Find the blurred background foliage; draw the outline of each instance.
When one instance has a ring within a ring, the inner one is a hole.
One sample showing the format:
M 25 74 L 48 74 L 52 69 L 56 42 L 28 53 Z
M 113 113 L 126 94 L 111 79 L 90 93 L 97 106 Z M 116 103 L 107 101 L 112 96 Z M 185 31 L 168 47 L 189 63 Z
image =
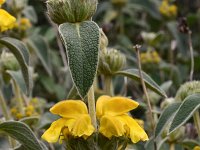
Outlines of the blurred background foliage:
M 102 29 L 110 41 L 108 46 L 120 50 L 126 57 L 126 69 L 133 68 L 137 68 L 137 60 L 136 55 L 133 49 L 133 45 L 138 44 L 142 45 L 141 52 L 141 59 L 143 71 L 152 77 L 152 79 L 166 91 L 169 97 L 174 97 L 181 84 L 189 80 L 190 64 L 190 53 L 188 43 L 188 35 L 180 32 L 180 24 L 184 17 L 192 33 L 192 42 L 194 49 L 194 58 L 195 62 L 194 75 L 194 80 L 200 80 L 200 18 L 200 0 L 100 0 L 97 11 L 93 19 Z M 50 21 L 46 12 L 45 0 L 24 0 L 23 4 L 17 5 L 17 0 L 16 5 L 12 4 L 14 0 L 7 0 L 7 5 L 2 6 L 17 18 L 17 23 L 15 28 L 5 34 L 23 41 L 29 50 L 34 83 L 33 91 L 32 95 L 33 99 L 28 101 L 31 106 L 27 105 L 26 110 L 26 116 L 31 116 L 30 114 L 41 114 L 53 104 L 68 97 L 72 98 L 76 98 L 73 93 L 77 93 L 74 89 L 65 54 L 64 49 L 59 37 L 56 25 Z M 136 111 L 132 112 L 136 117 L 143 119 L 140 114 L 145 112 L 145 106 L 142 102 L 144 98 L 141 85 L 136 82 L 125 77 L 115 77 L 114 81 L 115 95 L 124 95 L 132 97 L 141 101 L 141 108 Z M 3 65 L 3 73 L 9 73 L 11 77 L 16 78 L 16 73 L 19 69 L 11 56 L 6 52 L 2 52 L 1 57 L 1 65 Z M 45 112 L 39 122 L 38 128 L 45 128 L 56 118 Z M 15 106 L 11 100 L 14 96 L 10 94 L 12 90 L 6 76 L 4 76 L 4 89 L 6 97 L 11 105 Z M 158 95 L 153 92 L 149 91 L 150 96 L 153 103 L 158 106 L 162 103 L 163 99 Z M 96 91 L 97 96 L 102 94 L 102 79 L 100 75 L 97 80 L 99 87 Z M 10 107 L 15 119 L 20 119 L 23 117 L 18 115 L 14 107 Z M 10 58 L 14 65 L 8 66 L 8 59 L 4 60 L 5 57 Z M 36 105 L 36 110 L 32 110 L 31 105 Z M 40 106 L 34 97 L 40 100 Z M 16 71 L 15 73 L 9 72 L 9 70 Z M 23 89 L 19 82 L 20 89 Z
M 142 44 L 142 52 L 147 53 L 153 51 L 158 54 L 160 60 L 156 62 L 153 60 L 149 60 L 149 62 L 143 62 L 143 70 L 147 72 L 159 85 L 165 81 L 172 80 L 174 84 L 172 90 L 169 94 L 173 96 L 180 84 L 188 79 L 188 76 L 190 64 L 190 58 L 187 35 L 179 32 L 178 27 L 178 22 L 180 18 L 185 17 L 189 26 L 192 31 L 192 40 L 195 51 L 195 72 L 194 79 L 200 79 L 200 61 L 199 57 L 200 51 L 198 50 L 200 46 L 199 43 L 200 38 L 198 34 L 200 30 L 200 2 L 197 0 L 170 0 L 168 5 L 175 5 L 177 8 L 177 13 L 168 16 L 161 14 L 160 7 L 162 4 L 162 0 L 101 0 L 99 2 L 97 11 L 93 19 L 103 29 L 109 40 L 109 47 L 113 47 L 120 50 L 126 55 L 128 64 L 126 67 L 128 68 L 136 66 L 136 57 L 132 47 L 135 44 Z M 67 94 L 66 92 L 72 85 L 70 76 L 66 78 L 65 73 L 68 69 L 64 65 L 56 38 L 55 31 L 56 29 L 52 27 L 45 12 L 46 10 L 44 1 L 37 0 L 33 1 L 29 1 L 29 3 L 34 9 L 37 15 L 37 17 L 33 20 L 38 20 L 31 29 L 32 33 L 39 35 L 47 42 L 49 49 L 48 49 L 51 60 L 49 66 L 45 68 L 51 68 L 53 76 L 53 79 L 48 76 L 49 71 L 45 71 L 39 62 L 36 72 L 40 75 L 37 79 L 35 84 L 34 93 L 41 94 L 41 96 L 45 97 L 49 95 L 48 99 L 52 100 L 65 98 Z M 150 59 L 156 59 L 153 55 L 149 55 Z M 129 90 L 133 90 L 133 88 L 128 88 Z

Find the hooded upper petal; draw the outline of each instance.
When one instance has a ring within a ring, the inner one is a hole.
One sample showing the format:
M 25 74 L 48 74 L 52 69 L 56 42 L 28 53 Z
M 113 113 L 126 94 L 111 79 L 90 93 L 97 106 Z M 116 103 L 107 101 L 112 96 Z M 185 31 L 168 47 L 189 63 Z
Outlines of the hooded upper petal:
M 67 100 L 59 102 L 53 106 L 50 110 L 51 113 L 59 115 L 65 118 L 77 118 L 79 115 L 84 114 L 88 114 L 88 112 L 87 107 L 83 101 L 79 100 Z
M 6 11 L 2 9 L 0 9 L 0 32 L 2 32 L 7 30 L 13 28 L 15 24 L 16 18 L 11 15 Z
M 0 7 L 4 2 L 5 4 L 5 0 L 0 0 Z
M 121 115 L 128 112 L 133 109 L 137 108 L 139 104 L 135 101 L 125 97 L 114 97 L 102 96 L 98 99 L 97 104 L 97 116 L 100 117 L 103 115 L 107 115 L 114 116 Z
M 118 136 L 123 136 L 125 132 L 124 125 L 123 121 L 122 121 L 115 117 L 111 116 L 103 116 L 100 121 L 100 127 L 99 132 L 101 133 L 108 138 L 111 138 L 113 136 L 120 137 Z
M 96 106 L 96 114 L 98 118 L 102 116 L 103 114 L 103 108 L 105 105 L 107 101 L 108 103 L 108 99 L 109 101 L 111 97 L 110 96 L 102 95 L 104 96 L 100 96 L 97 101 Z
M 130 136 L 132 142 L 135 143 L 136 143 L 141 140 L 144 141 L 148 140 L 148 137 L 146 133 L 142 127 L 131 117 L 127 115 L 124 115 L 117 117 L 121 120 L 127 125 L 128 129 L 127 131 L 129 136 Z

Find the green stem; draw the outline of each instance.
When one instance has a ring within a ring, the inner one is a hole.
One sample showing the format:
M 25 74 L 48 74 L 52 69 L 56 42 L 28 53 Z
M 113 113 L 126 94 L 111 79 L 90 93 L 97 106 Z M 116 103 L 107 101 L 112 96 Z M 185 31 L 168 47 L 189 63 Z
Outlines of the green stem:
M 15 94 L 14 92 L 16 100 L 18 107 L 19 111 L 23 116 L 24 112 L 24 105 L 23 100 L 21 96 L 19 87 L 15 81 L 13 79 L 13 86 L 14 90 Z
M 194 121 L 196 128 L 199 138 L 200 138 L 200 116 L 198 111 L 196 111 L 193 116 L 194 120 Z
M 88 101 L 89 113 L 91 117 L 92 123 L 95 128 L 96 131 L 97 129 L 97 125 L 96 116 L 95 101 L 94 93 L 94 89 L 93 84 L 88 93 Z
M 188 37 L 189 46 L 190 52 L 191 62 L 191 66 L 190 70 L 191 68 L 190 73 L 190 81 L 194 80 L 193 79 L 194 67 L 194 55 L 192 43 L 192 39 L 191 36 L 192 32 L 190 31 L 189 30 Z
M 0 92 L 0 104 L 2 111 L 3 115 L 5 118 L 5 120 L 10 120 L 11 118 L 7 107 L 6 102 L 3 95 L 1 91 Z
M 104 87 L 104 91 L 107 95 L 114 96 L 114 91 L 113 87 L 112 76 L 110 75 L 111 76 L 107 75 L 109 76 L 103 76 L 105 77 L 104 80 L 104 85 L 105 83 Z
M 170 149 L 168 150 L 175 150 L 175 146 L 174 143 L 170 143 Z
M 145 83 L 143 78 L 142 71 L 141 63 L 140 58 L 140 52 L 139 50 L 141 46 L 139 45 L 135 45 L 137 46 L 134 46 L 135 51 L 136 50 L 138 61 L 138 68 L 141 82 L 144 93 L 146 97 L 146 100 L 148 108 L 148 117 L 149 115 L 148 121 L 149 119 L 151 123 L 151 127 L 153 131 L 154 130 L 155 124 L 154 118 L 153 116 L 152 109 L 149 97 Z
M 3 116 L 4 116 L 6 121 L 11 119 L 10 112 L 9 114 L 8 108 L 6 104 L 6 102 L 3 95 L 1 91 L 0 92 L 0 105 L 2 110 Z M 13 148 L 17 145 L 16 144 L 15 140 L 14 140 L 10 137 L 8 137 L 8 140 L 12 149 Z
M 190 77 L 190 81 L 194 80 L 193 79 L 194 67 L 194 55 L 192 42 L 192 38 L 191 37 L 192 33 L 190 30 L 188 33 L 188 39 L 190 52 L 191 60 L 191 64 Z M 200 116 L 198 111 L 196 111 L 193 116 L 194 120 L 194 123 L 196 127 L 199 138 L 200 138 Z

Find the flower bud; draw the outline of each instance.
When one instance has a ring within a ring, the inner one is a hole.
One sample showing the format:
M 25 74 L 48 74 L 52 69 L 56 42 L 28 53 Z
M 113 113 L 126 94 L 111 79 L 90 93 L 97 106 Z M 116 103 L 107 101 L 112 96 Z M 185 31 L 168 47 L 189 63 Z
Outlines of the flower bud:
M 161 109 L 163 110 L 170 105 L 174 103 L 175 103 L 175 99 L 173 98 L 166 98 L 161 104 Z
M 106 75 L 111 75 L 118 71 L 119 71 L 124 67 L 126 63 L 126 59 L 124 54 L 123 54 L 117 50 L 112 48 L 108 48 L 106 49 L 105 49 L 100 52 L 99 69 L 98 71 L 103 74 Z
M 53 21 L 58 24 L 61 24 L 67 22 L 73 23 L 80 22 L 88 20 L 90 20 L 94 13 L 95 13 L 97 6 L 97 0 L 47 0 L 47 6 L 48 14 L 52 20 Z
M 196 93 L 200 93 L 200 81 L 189 81 L 191 82 L 187 82 L 181 86 L 176 94 L 175 100 L 176 99 L 178 101 L 182 101 L 188 96 Z
M 167 135 L 168 133 L 169 126 L 167 126 L 163 132 L 162 137 L 164 138 L 168 136 L 168 141 L 172 143 L 172 142 L 176 142 L 183 138 L 185 135 L 185 128 L 186 127 L 182 126 L 173 132 L 169 135 Z
M 21 11 L 27 6 L 28 2 L 28 0 L 12 0 L 9 4 L 12 8 L 13 9 L 15 10 L 13 11 Z
M 3 71 L 8 70 L 19 70 L 20 67 L 18 62 L 14 55 L 12 53 L 6 52 L 4 51 L 1 56 L 1 62 L 2 70 L 5 70 Z

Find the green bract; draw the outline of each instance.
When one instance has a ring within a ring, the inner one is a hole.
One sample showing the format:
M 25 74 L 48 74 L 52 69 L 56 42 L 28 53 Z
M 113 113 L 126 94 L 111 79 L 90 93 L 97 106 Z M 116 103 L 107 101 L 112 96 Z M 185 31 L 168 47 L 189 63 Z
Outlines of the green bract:
M 176 94 L 175 100 L 182 101 L 188 96 L 196 93 L 200 93 L 200 81 L 190 81 L 192 82 L 187 82 L 181 86 Z
M 55 23 L 60 24 L 68 22 L 73 23 L 85 21 L 90 20 L 94 13 L 95 13 L 97 5 L 97 1 L 95 0 L 56 0 L 48 0 L 47 3 L 47 5 L 48 13 L 50 17 Z
M 123 54 L 119 51 L 115 49 L 109 48 L 105 49 L 103 49 L 100 53 L 99 67 L 98 70 L 99 72 L 105 75 L 111 75 L 117 72 L 118 71 L 119 71 L 124 67 L 126 63 L 126 59 L 124 54 Z

